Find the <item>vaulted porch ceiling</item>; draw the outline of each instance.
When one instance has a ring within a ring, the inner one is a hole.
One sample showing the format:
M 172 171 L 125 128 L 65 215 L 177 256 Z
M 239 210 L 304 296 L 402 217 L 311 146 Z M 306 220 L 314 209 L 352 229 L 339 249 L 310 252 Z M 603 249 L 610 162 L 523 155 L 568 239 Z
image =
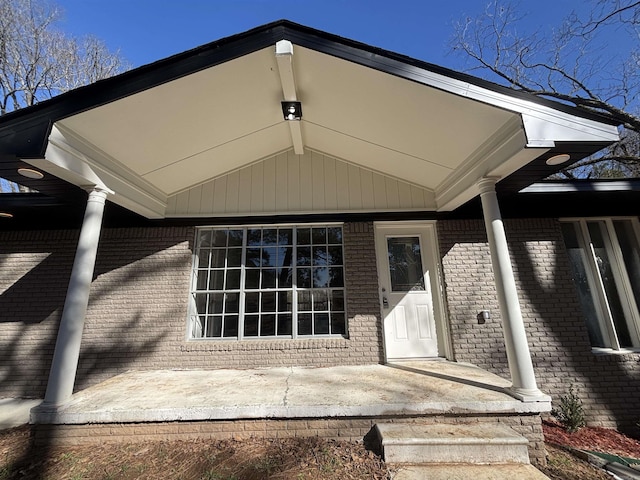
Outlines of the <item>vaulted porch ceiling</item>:
M 23 160 L 70 183 L 83 187 L 100 183 L 113 191 L 112 201 L 149 218 L 164 218 L 168 197 L 291 149 L 321 153 L 433 192 L 435 211 L 451 211 L 477 195 L 476 181 L 487 174 L 503 178 L 557 150 L 557 145 L 584 143 L 601 146 L 617 139 L 616 127 L 553 108 L 545 104 L 448 76 L 396 56 L 386 56 L 343 44 L 339 38 L 327 35 L 323 43 L 283 21 L 284 28 L 267 43 L 261 37 L 259 47 L 238 55 L 232 48 L 229 58 L 121 96 L 53 119 L 42 157 Z M 302 120 L 295 124 L 283 119 L 281 101 L 295 99 L 302 103 Z

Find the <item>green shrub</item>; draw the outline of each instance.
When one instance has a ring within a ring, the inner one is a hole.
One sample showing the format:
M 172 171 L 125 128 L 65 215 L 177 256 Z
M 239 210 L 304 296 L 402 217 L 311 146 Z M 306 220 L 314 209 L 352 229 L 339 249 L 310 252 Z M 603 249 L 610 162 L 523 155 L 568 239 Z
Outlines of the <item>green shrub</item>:
M 575 432 L 586 425 L 583 404 L 581 400 L 574 391 L 573 385 L 571 386 L 568 391 L 567 395 L 561 396 L 560 399 L 558 408 L 554 408 L 551 413 L 563 426 L 570 433 Z

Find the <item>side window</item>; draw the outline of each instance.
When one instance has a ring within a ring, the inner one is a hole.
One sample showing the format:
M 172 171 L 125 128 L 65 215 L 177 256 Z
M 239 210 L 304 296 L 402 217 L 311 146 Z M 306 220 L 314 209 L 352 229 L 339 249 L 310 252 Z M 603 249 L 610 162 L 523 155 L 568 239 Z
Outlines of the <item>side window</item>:
M 640 297 L 640 258 L 639 227 L 637 219 L 609 219 L 599 220 L 585 219 L 562 223 L 562 230 L 569 257 L 572 272 L 588 330 L 592 346 L 617 350 L 628 348 L 640 348 L 640 314 L 637 301 Z

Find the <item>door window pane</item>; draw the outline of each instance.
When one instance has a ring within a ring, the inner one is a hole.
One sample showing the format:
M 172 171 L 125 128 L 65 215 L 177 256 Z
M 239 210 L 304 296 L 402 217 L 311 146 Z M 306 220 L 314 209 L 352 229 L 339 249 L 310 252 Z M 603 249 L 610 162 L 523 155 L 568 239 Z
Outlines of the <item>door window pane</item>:
M 419 237 L 393 237 L 387 239 L 388 247 L 388 253 L 391 284 L 391 288 L 393 292 L 405 292 L 417 290 L 425 290 L 424 279 L 424 274 L 421 257 Z

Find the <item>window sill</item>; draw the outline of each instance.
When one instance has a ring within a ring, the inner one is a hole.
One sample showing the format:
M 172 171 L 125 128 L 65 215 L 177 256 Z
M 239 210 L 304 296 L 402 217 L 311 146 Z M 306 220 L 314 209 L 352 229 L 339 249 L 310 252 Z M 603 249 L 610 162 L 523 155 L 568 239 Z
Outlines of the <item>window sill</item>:
M 342 337 L 327 337 L 323 338 L 297 339 L 244 340 L 223 341 L 215 340 L 190 340 L 181 345 L 181 351 L 185 352 L 202 351 L 209 351 L 213 352 L 226 351 L 267 351 L 329 349 L 344 349 L 349 348 L 350 344 L 349 339 Z
M 620 350 L 616 350 L 609 348 L 596 347 L 592 347 L 592 352 L 596 358 L 601 358 L 605 359 L 608 358 L 612 359 L 629 360 L 637 360 L 640 355 L 640 348 L 624 348 Z

